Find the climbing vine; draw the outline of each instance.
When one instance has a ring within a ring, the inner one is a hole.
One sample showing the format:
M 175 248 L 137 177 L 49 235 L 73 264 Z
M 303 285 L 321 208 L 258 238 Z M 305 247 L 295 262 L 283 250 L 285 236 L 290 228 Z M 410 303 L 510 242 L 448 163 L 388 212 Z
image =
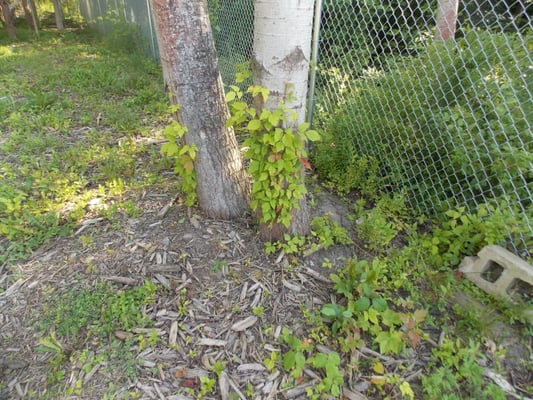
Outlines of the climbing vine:
M 186 206 L 191 206 L 195 204 L 197 198 L 196 191 L 197 181 L 194 166 L 194 162 L 196 158 L 197 148 L 195 145 L 186 145 L 183 138 L 188 129 L 173 119 L 172 123 L 165 127 L 164 134 L 169 141 L 161 146 L 161 152 L 167 156 L 176 158 L 174 171 L 181 177 L 181 188 L 186 197 L 185 202 Z
M 317 141 L 321 138 L 316 131 L 309 129 L 309 124 L 305 123 L 295 126 L 296 113 L 288 109 L 284 103 L 280 103 L 277 108 L 272 110 L 264 109 L 259 112 L 243 100 L 244 92 L 237 86 L 230 86 L 226 99 L 229 103 L 231 116 L 227 124 L 248 135 L 243 144 L 247 150 L 245 156 L 249 161 L 248 171 L 253 179 L 251 208 L 260 215 L 260 222 L 271 225 L 280 223 L 289 228 L 292 216 L 291 212 L 299 207 L 299 201 L 307 194 L 303 179 L 302 164 L 305 168 L 310 169 L 305 143 L 309 141 Z M 263 87 L 252 85 L 247 89 L 246 93 L 265 103 L 269 95 L 269 90 Z

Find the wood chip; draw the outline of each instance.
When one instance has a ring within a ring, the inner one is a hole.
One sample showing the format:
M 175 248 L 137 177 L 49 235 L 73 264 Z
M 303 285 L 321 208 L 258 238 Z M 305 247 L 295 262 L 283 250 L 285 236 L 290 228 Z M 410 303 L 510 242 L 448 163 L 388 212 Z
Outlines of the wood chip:
M 134 286 L 138 284 L 138 281 L 135 279 L 127 277 L 117 276 L 112 276 L 105 278 L 106 280 L 126 285 Z
M 497 385 L 508 395 L 513 397 L 517 399 L 530 400 L 530 399 L 519 395 L 514 387 L 501 375 L 489 369 L 485 369 L 483 372 L 484 376 L 489 378 Z
M 256 372 L 261 372 L 266 371 L 266 367 L 264 365 L 257 363 L 249 363 L 247 364 L 242 364 L 237 367 L 237 372 L 243 373 Z
M 134 336 L 131 332 L 127 332 L 118 330 L 114 332 L 115 337 L 121 340 L 126 340 L 130 339 Z
M 297 285 L 285 280 L 282 280 L 282 282 L 283 286 L 292 291 L 299 292 L 300 292 L 302 288 L 298 285 Z
M 103 364 L 104 365 L 106 364 L 102 362 L 99 362 L 86 374 L 83 380 L 83 384 L 87 384 L 92 378 L 100 368 Z
M 89 226 L 97 223 L 104 220 L 104 218 L 93 218 L 95 219 L 90 219 L 83 221 L 82 225 L 74 234 L 74 236 L 78 236 L 84 230 Z
M 255 324 L 257 322 L 258 318 L 255 316 L 250 316 L 242 320 L 237 322 L 232 325 L 231 330 L 238 332 L 243 331 L 249 328 Z
M 3 357 L 0 357 L 0 367 L 5 367 L 11 369 L 20 369 L 25 368 L 28 364 L 29 363 L 23 360 L 11 359 L 7 359 Z
M 285 397 L 283 398 L 290 399 L 291 399 L 299 396 L 305 393 L 307 388 L 313 387 L 315 385 L 320 381 L 314 380 L 310 382 L 308 382 L 288 390 L 285 393 Z
M 198 217 L 195 215 L 189 219 L 191 224 L 195 227 L 193 228 L 200 229 L 201 227 Z
M 178 194 L 162 208 L 161 208 L 157 214 L 158 217 L 161 218 L 165 216 L 168 212 L 171 206 L 178 200 L 179 196 L 179 194 Z
M 227 341 L 225 340 L 214 339 L 206 338 L 200 338 L 197 343 L 197 344 L 202 346 L 206 346 L 223 347 L 227 345 Z
M 169 345 L 172 347 L 176 345 L 177 341 L 178 327 L 178 323 L 177 321 L 173 321 L 171 325 L 171 326 L 169 334 Z
M 329 279 L 318 272 L 308 267 L 304 267 L 303 272 L 317 280 L 322 282 L 330 284 L 331 283 L 330 279 Z
M 367 397 L 358 392 L 354 392 L 345 387 L 344 387 L 342 391 L 342 397 L 348 400 L 367 400 Z
M 230 385 L 228 377 L 225 371 L 222 371 L 219 377 L 218 381 L 221 399 L 224 400 L 228 400 L 229 398 L 229 389 Z

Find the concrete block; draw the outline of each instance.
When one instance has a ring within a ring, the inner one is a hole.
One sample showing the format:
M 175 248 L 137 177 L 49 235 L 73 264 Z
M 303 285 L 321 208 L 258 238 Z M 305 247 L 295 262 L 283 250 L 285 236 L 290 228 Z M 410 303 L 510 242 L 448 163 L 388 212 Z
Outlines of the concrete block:
M 514 254 L 499 246 L 486 246 L 479 252 L 477 257 L 465 257 L 458 269 L 470 280 L 483 290 L 492 296 L 505 299 L 512 302 L 522 301 L 526 303 L 524 313 L 532 323 L 533 321 L 533 305 L 528 304 L 533 298 L 533 267 L 524 260 Z

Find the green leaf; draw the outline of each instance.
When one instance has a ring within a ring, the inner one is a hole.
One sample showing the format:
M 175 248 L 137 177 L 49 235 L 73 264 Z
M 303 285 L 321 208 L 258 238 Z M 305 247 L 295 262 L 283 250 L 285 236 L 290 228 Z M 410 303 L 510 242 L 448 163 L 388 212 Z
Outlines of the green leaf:
M 382 312 L 382 321 L 384 325 L 391 327 L 395 325 L 399 325 L 401 324 L 401 320 L 398 313 L 388 308 L 386 310 Z
M 310 364 L 315 368 L 324 368 L 326 365 L 328 361 L 328 357 L 326 354 L 322 353 L 318 353 L 313 357 L 309 359 Z
M 248 123 L 247 128 L 248 131 L 253 132 L 258 130 L 261 129 L 262 125 L 261 121 L 257 119 L 253 119 Z
M 399 386 L 402 396 L 402 397 L 407 398 L 410 400 L 413 400 L 414 398 L 414 393 L 409 383 L 410 382 L 404 381 Z
M 403 333 L 399 331 L 382 331 L 375 337 L 375 342 L 379 344 L 380 353 L 385 354 L 399 354 L 402 350 L 404 346 L 403 337 Z
M 308 140 L 313 141 L 320 141 L 320 135 L 317 131 L 313 130 L 310 130 L 305 133 L 305 134 Z
M 288 371 L 290 370 L 295 366 L 296 362 L 296 352 L 292 351 L 288 351 L 284 356 L 283 361 L 283 368 Z
M 322 315 L 326 317 L 327 318 L 332 318 L 330 319 L 336 318 L 339 314 L 339 309 L 337 305 L 335 304 L 327 304 L 325 305 L 324 305 L 321 311 Z
M 380 312 L 384 312 L 387 308 L 387 302 L 382 298 L 374 298 L 372 301 L 372 305 L 376 310 Z
M 298 132 L 303 133 L 309 129 L 310 125 L 309 123 L 305 122 L 298 126 Z
M 359 312 L 365 311 L 369 309 L 371 304 L 370 299 L 367 297 L 361 297 L 354 303 L 355 305 L 355 310 Z
M 236 97 L 236 93 L 233 91 L 226 93 L 225 98 L 226 102 L 228 102 L 233 101 Z
M 273 113 L 269 115 L 268 118 L 269 123 L 274 127 L 276 127 L 279 123 L 280 119 L 278 115 L 274 113 Z

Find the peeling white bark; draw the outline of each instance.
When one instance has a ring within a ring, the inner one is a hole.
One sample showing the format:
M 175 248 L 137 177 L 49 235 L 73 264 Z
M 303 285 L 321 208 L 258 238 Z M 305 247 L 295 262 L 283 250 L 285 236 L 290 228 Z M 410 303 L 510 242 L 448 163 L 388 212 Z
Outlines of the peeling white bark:
M 285 101 L 289 107 L 298 113 L 298 123 L 305 122 L 306 102 L 309 65 L 311 46 L 314 0 L 256 0 L 254 4 L 255 10 L 253 56 L 254 82 L 269 89 L 271 93 L 269 101 L 264 106 L 268 108 L 275 108 L 280 101 Z M 286 101 L 290 92 L 296 98 L 292 101 Z
M 275 109 L 282 100 L 286 106 L 297 114 L 296 124 L 305 123 L 309 65 L 311 51 L 312 29 L 314 10 L 314 0 L 255 0 L 254 5 L 254 36 L 252 64 L 255 84 L 269 89 L 270 95 L 266 104 L 256 104 L 257 108 Z M 263 224 L 260 229 L 261 235 L 268 240 L 282 240 L 284 232 L 304 235 L 309 232 L 309 212 L 305 197 L 299 201 L 299 208 L 292 211 L 292 221 L 288 229 L 280 223 L 267 226 Z M 304 176 L 303 166 L 300 172 L 302 180 Z

